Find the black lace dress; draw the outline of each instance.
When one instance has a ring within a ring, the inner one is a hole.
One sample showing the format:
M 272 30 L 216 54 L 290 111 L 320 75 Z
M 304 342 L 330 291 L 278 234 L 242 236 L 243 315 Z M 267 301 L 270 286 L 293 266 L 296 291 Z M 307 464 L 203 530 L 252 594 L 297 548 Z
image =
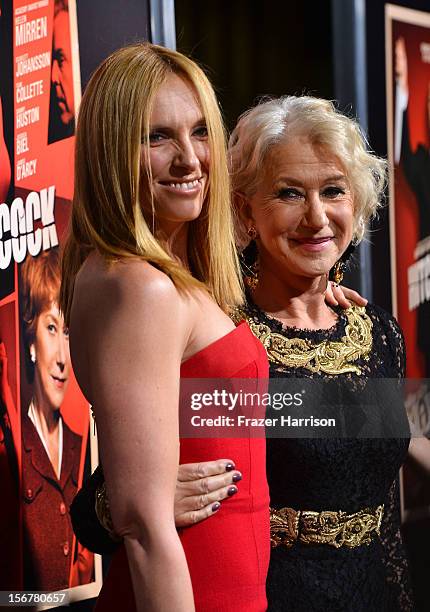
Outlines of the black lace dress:
M 401 542 L 398 475 L 399 469 L 406 457 L 409 441 L 408 431 L 398 436 L 381 435 L 356 437 L 357 422 L 348 436 L 348 423 L 341 437 L 333 435 L 323 439 L 319 436 L 267 438 L 267 470 L 272 508 L 290 507 L 299 510 L 357 512 L 362 509 L 384 504 L 384 513 L 379 537 L 375 534 L 370 543 L 351 548 L 320 544 L 309 545 L 297 541 L 290 549 L 282 545 L 272 548 L 267 587 L 269 610 L 273 612 L 384 612 L 409 611 L 413 609 L 406 559 Z M 308 330 L 286 327 L 260 310 L 249 298 L 241 313 L 248 321 L 254 332 L 265 344 L 269 359 L 271 378 L 310 378 L 321 383 L 347 381 L 354 396 L 373 378 L 402 379 L 405 371 L 405 351 L 402 333 L 394 318 L 378 307 L 370 305 L 363 309 L 353 307 L 352 311 L 366 321 L 371 332 L 370 344 L 366 350 L 348 351 L 343 364 L 332 360 L 333 355 L 328 351 L 328 366 L 316 354 L 293 367 L 282 359 L 282 351 L 276 351 L 276 339 L 305 339 L 308 348 L 326 342 L 339 342 L 335 350 L 351 335 L 351 311 L 337 310 L 338 320 L 332 328 L 325 330 Z M 390 398 L 380 420 L 384 427 L 389 420 Z M 350 410 L 351 419 L 360 420 L 358 408 Z M 402 418 L 406 419 L 402 403 Z M 358 339 L 352 335 L 352 344 Z

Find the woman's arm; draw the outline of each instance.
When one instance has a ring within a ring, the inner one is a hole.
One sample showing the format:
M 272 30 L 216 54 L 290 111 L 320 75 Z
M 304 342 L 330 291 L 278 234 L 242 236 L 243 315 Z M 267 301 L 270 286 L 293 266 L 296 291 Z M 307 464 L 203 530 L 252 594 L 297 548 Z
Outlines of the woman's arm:
M 233 461 L 229 459 L 180 465 L 178 470 L 174 509 L 176 529 L 193 525 L 210 517 L 215 513 L 222 510 L 222 501 L 228 499 L 233 496 L 240 486 L 241 474 L 235 467 Z M 82 487 L 73 500 L 70 511 L 73 528 L 79 542 L 86 549 L 99 554 L 110 554 L 119 546 L 120 540 L 109 532 L 99 520 L 95 509 L 96 493 L 104 482 L 104 475 L 100 464 L 90 477 L 84 482 Z M 108 512 L 105 506 L 104 513 Z
M 85 335 L 90 373 L 90 394 L 97 421 L 101 456 L 115 531 L 124 538 L 135 595 L 137 610 L 163 612 L 172 610 L 188 612 L 194 609 L 191 583 L 184 552 L 175 528 L 173 508 L 179 455 L 178 408 L 180 364 L 189 331 L 185 305 L 170 280 L 162 273 L 141 261 L 115 265 L 108 278 L 92 291 L 93 313 L 84 330 L 71 329 L 72 355 L 80 353 L 77 336 L 80 332 Z

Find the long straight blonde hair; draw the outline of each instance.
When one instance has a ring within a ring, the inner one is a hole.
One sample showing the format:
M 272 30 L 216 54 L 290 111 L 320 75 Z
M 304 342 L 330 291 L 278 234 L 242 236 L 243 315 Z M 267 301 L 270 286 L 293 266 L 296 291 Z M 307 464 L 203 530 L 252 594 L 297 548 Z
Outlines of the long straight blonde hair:
M 151 262 L 168 275 L 180 291 L 186 291 L 193 287 L 205 287 L 222 308 L 242 302 L 242 287 L 235 244 L 226 153 L 226 135 L 215 94 L 205 74 L 193 61 L 181 54 L 166 48 L 148 43 L 139 43 L 122 48 L 108 57 L 93 74 L 85 90 L 79 112 L 76 140 L 75 165 L 75 188 L 70 227 L 63 254 L 60 305 L 67 324 L 69 320 L 76 274 L 90 252 L 96 249 L 108 262 L 133 256 Z M 168 76 L 173 73 L 179 75 L 190 83 L 198 98 L 207 125 L 210 154 L 210 169 L 208 190 L 200 216 L 189 224 L 188 253 L 193 275 L 182 266 L 155 235 L 144 218 L 141 200 L 142 142 L 149 133 L 151 113 L 155 95 Z

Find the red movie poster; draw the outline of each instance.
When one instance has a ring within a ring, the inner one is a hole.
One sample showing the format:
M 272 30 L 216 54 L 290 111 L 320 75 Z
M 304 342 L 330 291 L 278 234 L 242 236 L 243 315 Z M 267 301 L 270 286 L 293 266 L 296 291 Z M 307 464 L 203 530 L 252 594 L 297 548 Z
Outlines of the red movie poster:
M 71 601 L 97 596 L 101 584 L 101 560 L 77 543 L 71 527 L 69 506 L 84 477 L 97 463 L 96 441 L 90 426 L 89 406 L 78 387 L 71 366 L 68 332 L 58 306 L 61 279 L 59 254 L 70 212 L 73 193 L 73 167 L 75 119 L 81 95 L 76 12 L 76 0 L 1 0 L 2 19 L 9 17 L 13 34 L 11 50 L 0 44 L 2 68 L 9 60 L 11 80 L 1 85 L 9 104 L 0 107 L 0 173 L 0 463 L 2 487 L 8 494 L 2 496 L 2 526 L 8 524 L 6 549 L 0 552 L 1 563 L 12 550 L 12 567 L 8 561 L 6 575 L 0 566 L 1 590 L 54 591 L 66 590 Z M 6 125 L 13 125 L 13 139 L 8 143 Z
M 386 50 L 388 151 L 390 166 L 390 232 L 393 310 L 404 332 L 408 362 L 407 376 L 410 389 L 407 399 L 408 415 L 416 432 L 430 437 L 430 203 L 430 14 L 392 5 L 386 5 Z M 404 475 L 404 499 L 405 519 L 427 515 L 430 509 L 430 493 L 418 477 L 408 470 Z

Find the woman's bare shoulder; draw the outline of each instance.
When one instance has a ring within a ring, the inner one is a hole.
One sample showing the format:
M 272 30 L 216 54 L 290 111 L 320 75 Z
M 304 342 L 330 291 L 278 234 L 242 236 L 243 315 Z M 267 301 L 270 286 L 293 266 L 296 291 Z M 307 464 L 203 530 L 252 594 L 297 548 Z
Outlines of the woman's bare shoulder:
M 173 283 L 167 275 L 149 262 L 135 258 L 124 259 L 109 263 L 97 254 L 93 253 L 85 261 L 76 278 L 75 290 L 88 292 L 98 295 L 100 291 L 116 289 L 120 291 L 133 289 L 145 292 L 160 291 L 172 292 L 175 288 Z
M 99 389 L 106 382 L 104 377 L 115 365 L 115 372 L 126 378 L 132 370 L 131 364 L 138 363 L 141 374 L 153 375 L 153 368 L 161 370 L 168 368 L 168 357 L 173 364 L 173 369 L 177 369 L 188 342 L 193 324 L 192 311 L 187 300 L 183 298 L 167 275 L 146 262 L 137 260 L 121 261 L 111 265 L 93 259 L 85 263 L 77 278 L 71 314 L 70 333 L 72 360 L 80 384 L 89 399 L 98 394 L 93 389 Z M 142 355 L 151 355 L 149 360 Z
M 181 357 L 186 347 L 193 327 L 193 310 L 190 306 L 190 301 L 180 293 L 168 276 L 145 261 L 132 260 L 120 261 L 108 266 L 98 258 L 89 261 L 85 264 L 76 283 L 71 314 L 70 333 L 73 356 L 77 358 L 81 351 L 86 355 L 88 346 L 92 346 L 91 351 L 93 355 L 97 346 L 102 352 L 125 342 L 156 348 L 164 336 L 169 337 L 171 346 L 175 345 L 175 349 Z
M 92 310 L 97 306 L 105 312 L 118 307 L 124 308 L 128 306 L 141 309 L 147 306 L 160 306 L 160 300 L 164 304 L 168 303 L 171 307 L 175 305 L 180 306 L 182 299 L 174 284 L 168 276 L 148 262 L 137 259 L 130 259 L 109 263 L 98 255 L 92 254 L 83 265 L 76 279 L 74 297 L 74 309 L 80 310 L 81 305 L 88 315 L 88 305 L 92 305 Z

